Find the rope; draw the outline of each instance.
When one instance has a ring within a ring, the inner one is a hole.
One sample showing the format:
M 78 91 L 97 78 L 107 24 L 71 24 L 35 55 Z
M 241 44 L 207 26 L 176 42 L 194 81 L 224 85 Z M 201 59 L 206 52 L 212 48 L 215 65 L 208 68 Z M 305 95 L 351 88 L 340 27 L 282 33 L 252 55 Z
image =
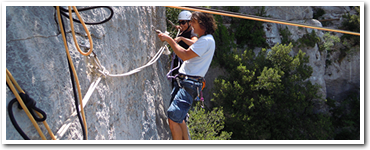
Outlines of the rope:
M 161 55 L 167 47 L 166 44 L 166 43 L 165 41 L 163 45 L 160 49 L 150 61 L 146 64 L 142 66 L 125 73 L 119 74 L 110 74 L 109 71 L 107 71 L 102 65 L 103 70 L 99 72 L 106 76 L 115 77 L 117 77 L 128 76 L 141 71 L 143 69 L 153 64 L 159 59 Z
M 71 121 L 75 120 L 78 116 L 78 112 L 74 111 L 76 112 L 71 113 L 73 114 L 69 117 L 69 119 L 65 121 L 62 127 L 57 131 L 57 135 L 56 138 L 58 139 L 62 137 L 66 133 L 67 129 L 71 126 L 73 122 Z M 90 85 L 88 90 L 84 98 L 83 99 L 83 106 L 82 110 L 85 107 L 91 95 L 100 81 L 101 81 L 101 77 L 99 77 L 95 79 L 94 80 Z
M 92 48 L 93 46 L 91 37 L 82 19 L 79 14 L 77 9 L 73 5 L 73 8 L 76 14 L 80 20 L 80 22 L 84 27 L 85 30 L 88 35 L 90 41 L 90 45 L 91 49 L 86 53 L 82 52 L 77 43 L 74 32 L 73 21 L 77 21 L 76 20 L 72 18 L 72 11 L 70 6 L 68 6 L 69 16 L 71 27 L 72 32 L 74 40 L 76 47 L 81 54 L 85 56 L 89 56 L 92 52 L 95 58 L 94 60 L 98 67 L 98 72 L 105 76 L 118 77 L 131 75 L 138 72 L 147 67 L 155 63 L 160 57 L 162 53 L 163 53 L 166 49 L 168 53 L 169 51 L 166 43 L 164 41 L 163 45 L 157 53 L 148 63 L 143 66 L 137 68 L 126 73 L 120 74 L 110 74 L 100 62 L 97 58 L 95 53 L 93 53 Z M 81 102 L 81 94 L 77 76 L 76 75 L 75 70 L 73 66 L 73 64 L 70 58 L 66 42 L 66 38 L 64 32 L 64 28 L 63 26 L 63 31 L 61 26 L 60 24 L 60 26 L 62 33 L 68 58 L 70 66 L 71 66 L 73 73 L 77 81 L 77 87 L 79 95 L 80 103 L 80 109 L 83 114 L 83 109 L 86 104 L 88 101 L 92 93 L 101 79 L 100 77 L 91 84 L 88 91 L 85 96 L 83 100 Z M 69 127 L 70 123 L 63 125 L 58 132 L 58 136 L 62 136 Z M 58 6 L 57 5 L 58 18 L 59 22 L 63 22 L 60 18 L 60 10 Z M 71 117 L 75 117 L 77 113 L 73 113 Z M 84 123 L 86 127 L 86 121 L 84 118 Z M 86 133 L 86 137 L 87 135 L 87 131 L 85 127 Z M 74 119 L 70 119 L 66 121 L 69 121 Z
M 163 42 L 163 44 L 159 50 L 151 60 L 146 64 L 142 66 L 125 73 L 119 74 L 110 74 L 108 70 L 104 69 L 106 68 L 100 64 L 99 60 L 95 57 L 96 58 L 95 61 L 98 66 L 100 69 L 98 71 L 105 76 L 115 77 L 119 77 L 128 76 L 136 73 L 141 71 L 143 69 L 153 64 L 160 58 L 161 54 L 165 52 L 167 54 L 169 51 L 167 46 L 167 42 Z M 162 32 L 159 30 L 155 30 L 153 26 L 152 27 L 157 33 Z M 167 32 L 166 32 L 167 34 L 169 33 Z M 167 50 L 167 52 L 164 51 Z
M 102 24 L 110 20 L 113 16 L 114 12 L 112 8 L 108 6 L 95 6 L 93 7 L 89 7 L 78 9 L 77 10 L 81 12 L 83 11 L 99 8 L 105 8 L 109 9 L 110 13 L 111 12 L 109 17 L 108 18 L 103 20 L 104 21 L 96 22 L 83 22 L 87 25 L 95 25 Z M 68 15 L 64 13 L 63 12 L 69 12 L 70 11 L 62 7 L 60 7 L 61 12 L 62 10 L 61 14 L 66 17 L 69 18 L 69 15 Z M 73 21 L 80 23 L 81 23 L 80 20 L 74 19 L 73 17 Z M 72 12 L 75 12 L 73 9 Z
M 59 22 L 62 22 L 63 28 L 63 29 L 62 33 L 66 49 L 69 64 L 71 76 L 72 77 L 72 73 L 73 71 L 73 75 L 76 80 L 77 87 L 78 93 L 78 98 L 77 98 L 76 93 L 75 89 L 74 88 L 75 100 L 76 98 L 75 104 L 77 112 L 83 131 L 84 139 L 87 140 L 87 129 L 86 127 L 87 125 L 84 112 L 84 106 L 79 82 L 72 62 L 68 51 L 68 44 L 66 44 L 66 37 L 64 33 L 64 25 L 63 20 L 60 19 L 60 14 L 64 15 L 65 17 L 69 18 L 73 37 L 72 35 L 76 48 L 80 53 L 81 54 L 85 56 L 89 56 L 93 51 L 93 42 L 90 34 L 86 26 L 87 25 L 96 25 L 104 23 L 110 20 L 112 17 L 114 13 L 112 8 L 107 6 L 85 7 L 87 8 L 77 9 L 74 5 L 73 7 L 73 11 L 69 5 L 67 10 L 62 7 L 57 6 L 56 8 L 58 13 L 58 18 Z M 110 16 L 106 19 L 100 22 L 93 23 L 89 22 L 84 22 L 79 13 L 79 11 L 84 11 L 92 9 L 96 9 L 94 8 L 107 8 L 111 11 Z M 81 23 L 89 39 L 90 45 L 90 50 L 86 53 L 83 52 L 80 48 L 76 39 L 76 37 L 74 29 L 73 21 L 80 23 Z M 72 12 L 75 12 L 77 17 L 80 19 L 78 20 L 73 18 L 72 16 Z M 71 78 L 73 86 L 73 88 L 75 87 L 74 83 L 74 79 L 72 78 Z M 70 15 L 67 15 L 61 11 L 67 12 L 68 10 L 69 14 Z M 81 102 L 79 104 L 77 99 Z M 81 110 L 81 115 L 80 113 Z M 82 120 L 81 118 L 82 115 Z
M 78 98 L 80 101 L 81 108 L 83 108 L 82 105 L 82 98 L 80 86 L 77 74 L 74 67 L 71 57 L 69 53 L 68 46 L 65 33 L 64 34 L 64 29 L 60 13 L 59 6 L 56 7 L 57 10 L 59 25 L 62 35 L 65 48 L 69 64 L 71 72 L 72 70 L 73 75 L 76 80 L 77 87 L 78 93 Z M 81 113 L 83 122 L 83 126 L 82 126 L 84 134 L 84 138 L 86 141 L 88 136 L 87 129 L 87 125 L 85 117 L 84 111 L 85 110 L 81 109 Z M 76 107 L 77 110 L 75 111 L 79 112 L 78 108 L 78 104 Z M 71 76 L 72 80 L 74 79 Z M 77 99 L 75 100 L 77 101 Z M 77 102 L 75 103 L 77 104 Z
M 190 6 L 180 7 L 182 6 L 165 6 L 167 7 L 181 9 L 192 11 L 199 11 L 204 13 L 208 13 L 218 15 L 233 17 L 245 19 L 247 19 L 259 21 L 274 23 L 287 25 L 294 26 L 309 28 L 327 31 L 336 32 L 347 34 L 355 35 L 360 36 L 360 33 L 353 32 L 349 31 L 340 30 L 314 26 L 303 24 L 296 23 L 288 21 L 283 21 L 276 19 L 250 15 L 243 14 L 232 12 L 220 10 L 210 9 L 198 7 Z
M 13 114 L 12 110 L 12 106 L 17 100 L 19 104 L 18 108 L 22 108 L 26 113 L 29 118 L 39 134 L 43 140 L 47 140 L 45 136 L 42 132 L 36 121 L 43 122 L 43 123 L 47 129 L 49 134 L 53 140 L 56 140 L 46 121 L 46 113 L 44 112 L 40 109 L 36 107 L 35 108 L 36 102 L 32 99 L 23 91 L 9 71 L 6 68 L 6 80 L 8 88 L 12 91 L 16 98 L 10 101 L 9 105 L 8 106 L 8 113 L 10 117 L 12 124 L 25 140 L 29 140 L 29 139 L 25 133 L 21 130 L 16 121 Z M 34 111 L 29 112 L 29 108 L 32 109 L 30 110 L 35 109 L 37 114 L 41 117 L 43 117 L 44 118 L 39 118 L 32 112 Z M 20 93 L 17 92 L 16 88 L 17 88 Z M 27 105 L 23 102 L 26 101 Z
M 68 60 L 69 73 L 70 73 L 71 80 L 73 91 L 73 92 L 75 99 L 75 108 L 77 111 L 79 122 L 81 126 L 83 134 L 83 139 L 86 140 L 87 138 L 87 134 L 85 133 L 88 133 L 84 130 L 85 128 L 85 124 L 83 123 L 83 119 L 81 114 L 80 111 L 81 110 L 79 106 L 79 99 L 77 93 L 78 93 L 76 88 L 75 79 L 73 77 L 73 70 L 71 66 L 71 64 Z M 63 28 L 64 32 L 65 31 L 65 27 L 64 22 L 65 21 L 61 20 Z M 66 35 L 65 38 L 67 39 Z
M 97 68 L 96 68 L 99 73 L 105 76 L 110 76 L 114 77 L 131 75 L 140 71 L 146 67 L 153 64 L 159 59 L 161 55 L 164 51 L 166 47 L 165 42 L 164 44 L 152 59 L 145 65 L 141 67 L 135 69 L 123 74 L 114 75 L 110 74 L 109 73 L 105 68 L 106 67 L 102 66 L 99 60 L 94 52 L 92 52 L 93 58 L 94 56 L 94 61 Z M 83 104 L 82 109 L 85 107 L 91 96 L 91 95 L 97 86 L 100 81 L 101 81 L 101 77 L 100 76 L 94 80 L 90 85 L 88 91 L 87 91 L 82 103 Z M 59 138 L 63 137 L 63 136 L 72 123 L 73 120 L 76 119 L 77 115 L 77 112 L 74 112 L 69 118 L 69 119 L 65 121 L 64 125 L 58 130 L 57 134 L 57 138 Z
M 84 29 L 87 34 L 90 44 L 90 50 L 86 53 L 82 52 L 78 44 L 77 43 L 76 37 L 75 33 L 74 28 L 72 17 L 72 10 L 70 6 L 68 6 L 69 12 L 70 17 L 69 15 L 69 17 L 73 38 L 77 49 L 82 55 L 86 56 L 90 55 L 93 49 L 93 44 L 91 36 L 88 29 L 87 28 L 77 9 L 74 5 L 73 8 L 74 9 L 77 16 L 80 20 L 82 25 L 83 25 Z
M 13 125 L 20 135 L 26 140 L 30 140 L 30 139 L 23 131 L 19 126 L 16 121 L 13 114 L 12 107 L 15 102 L 17 102 L 17 101 L 16 97 L 15 99 L 11 100 L 8 105 L 8 114 L 11 121 Z
M 19 93 L 20 96 L 23 101 L 28 109 L 29 109 L 31 114 L 35 119 L 37 122 L 41 122 L 46 120 L 47 116 L 46 113 L 39 108 L 36 107 L 36 101 L 30 97 L 29 96 L 28 94 L 24 93 Z M 41 118 L 37 116 L 36 115 L 34 111 L 32 110 L 35 110 L 41 114 L 42 116 Z M 18 109 L 22 109 L 23 108 L 19 105 L 18 104 Z
M 173 69 L 170 70 L 166 75 L 167 77 L 167 79 L 172 79 L 170 78 L 174 79 L 178 76 L 177 75 L 173 76 L 171 76 L 171 73 L 175 70 L 179 68 L 180 68 L 180 66 L 182 61 L 179 57 L 178 60 L 178 66 L 176 67 L 174 69 L 173 66 L 174 64 L 174 60 L 176 56 L 176 54 L 174 53 L 172 58 L 171 67 L 172 68 L 173 68 Z M 180 32 L 180 29 L 179 28 L 176 36 L 177 38 Z M 167 19 L 172 25 L 173 23 Z
M 47 116 L 45 112 L 35 106 L 36 104 L 36 103 L 33 99 L 28 96 L 28 94 L 23 93 L 19 93 L 19 94 L 21 98 L 25 103 L 26 107 L 29 109 L 31 114 L 37 122 L 42 122 L 46 120 Z M 30 139 L 23 131 L 19 126 L 13 114 L 12 107 L 15 102 L 17 102 L 17 99 L 15 98 L 11 100 L 8 105 L 8 111 L 9 117 L 13 125 L 16 129 L 21 135 L 25 140 L 30 140 Z M 32 110 L 37 110 L 35 111 L 40 112 L 40 117 L 36 116 L 35 112 Z M 22 107 L 18 102 L 18 109 L 22 109 Z M 41 117 L 43 118 L 40 118 Z

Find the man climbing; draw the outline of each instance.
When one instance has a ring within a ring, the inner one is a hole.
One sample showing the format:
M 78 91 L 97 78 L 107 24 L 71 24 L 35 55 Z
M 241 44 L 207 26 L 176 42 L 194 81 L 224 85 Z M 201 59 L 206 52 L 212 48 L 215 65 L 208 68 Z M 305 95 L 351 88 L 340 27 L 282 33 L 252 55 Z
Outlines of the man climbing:
M 212 15 L 210 14 L 198 12 L 193 12 L 192 14 L 190 23 L 191 23 L 195 33 L 198 34 L 199 39 L 187 49 L 184 48 L 178 45 L 175 40 L 166 34 L 162 33 L 157 34 L 161 41 L 167 41 L 178 57 L 184 61 L 182 65 L 179 70 L 179 73 L 176 78 L 177 82 L 170 96 L 174 98 L 169 108 L 167 111 L 169 124 L 172 134 L 173 140 L 188 140 L 187 127 L 184 119 L 191 106 L 193 101 L 199 94 L 201 92 L 203 79 L 211 63 L 214 54 L 215 48 L 215 43 L 214 39 L 212 35 L 216 29 L 216 23 Z

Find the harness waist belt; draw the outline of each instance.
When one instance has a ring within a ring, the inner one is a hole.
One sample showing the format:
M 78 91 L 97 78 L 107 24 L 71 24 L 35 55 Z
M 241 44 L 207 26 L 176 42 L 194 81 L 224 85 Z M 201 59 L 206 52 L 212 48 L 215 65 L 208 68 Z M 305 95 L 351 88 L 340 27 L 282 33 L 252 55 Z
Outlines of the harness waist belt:
M 200 76 L 193 76 L 181 74 L 179 74 L 178 77 L 183 80 L 184 79 L 188 79 L 198 82 L 203 82 L 204 78 Z

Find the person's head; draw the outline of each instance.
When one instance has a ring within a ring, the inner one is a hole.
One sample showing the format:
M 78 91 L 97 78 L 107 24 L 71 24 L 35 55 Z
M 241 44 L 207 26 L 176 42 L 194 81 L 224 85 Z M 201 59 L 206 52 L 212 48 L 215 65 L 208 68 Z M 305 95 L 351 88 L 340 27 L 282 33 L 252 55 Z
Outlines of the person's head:
M 192 16 L 191 12 L 185 10 L 185 11 L 180 12 L 178 16 L 178 22 L 182 30 L 182 31 L 187 30 L 190 26 L 191 14 Z
M 217 28 L 215 19 L 214 19 L 212 14 L 199 12 L 196 11 L 192 13 L 191 20 L 190 22 L 192 23 L 194 28 L 195 25 L 193 24 L 199 24 L 199 26 L 202 30 L 206 31 L 204 33 L 204 35 L 209 34 L 213 34 Z

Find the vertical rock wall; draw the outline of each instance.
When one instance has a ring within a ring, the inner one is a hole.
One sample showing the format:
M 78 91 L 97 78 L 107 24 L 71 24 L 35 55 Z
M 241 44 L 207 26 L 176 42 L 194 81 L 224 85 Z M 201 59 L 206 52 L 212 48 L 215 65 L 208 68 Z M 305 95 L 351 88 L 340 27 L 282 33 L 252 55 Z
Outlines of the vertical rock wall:
M 21 87 L 37 102 L 36 106 L 47 112 L 47 122 L 55 135 L 61 140 L 79 140 L 83 138 L 81 125 L 77 119 L 72 120 L 69 128 L 62 134 L 57 133 L 63 125 L 68 124 L 75 109 L 72 84 L 69 72 L 66 54 L 61 33 L 58 25 L 55 8 L 51 6 L 39 7 L 28 7 L 6 6 L 6 67 L 12 74 Z M 169 103 L 170 84 L 165 75 L 168 70 L 168 57 L 163 55 L 156 63 L 131 76 L 119 77 L 102 77 L 84 109 L 87 122 L 88 140 L 144 140 L 171 139 L 165 112 Z M 128 7 L 113 7 L 114 13 L 112 20 L 100 25 L 87 25 L 93 40 L 93 48 L 102 65 L 112 74 L 124 73 L 146 64 L 158 51 L 162 43 L 153 31 L 152 26 L 163 31 L 166 27 L 164 7 Z M 80 82 L 83 98 L 90 85 L 100 74 L 91 70 L 92 61 L 87 57 L 80 54 L 75 47 L 68 19 L 62 17 L 66 26 L 67 37 L 69 50 Z M 23 110 L 18 110 L 14 104 L 13 109 L 16 119 L 26 134 L 32 139 L 41 139 L 37 132 Z M 85 22 L 100 22 L 109 16 L 110 12 L 106 7 L 92 10 L 80 12 Z M 6 140 L 19 140 L 23 139 L 14 128 L 7 114 L 6 123 Z M 80 45 L 89 45 L 88 38 L 81 24 L 74 22 L 75 32 Z M 6 92 L 6 105 L 15 97 L 7 87 Z M 38 123 L 47 139 L 51 139 L 42 123 Z

